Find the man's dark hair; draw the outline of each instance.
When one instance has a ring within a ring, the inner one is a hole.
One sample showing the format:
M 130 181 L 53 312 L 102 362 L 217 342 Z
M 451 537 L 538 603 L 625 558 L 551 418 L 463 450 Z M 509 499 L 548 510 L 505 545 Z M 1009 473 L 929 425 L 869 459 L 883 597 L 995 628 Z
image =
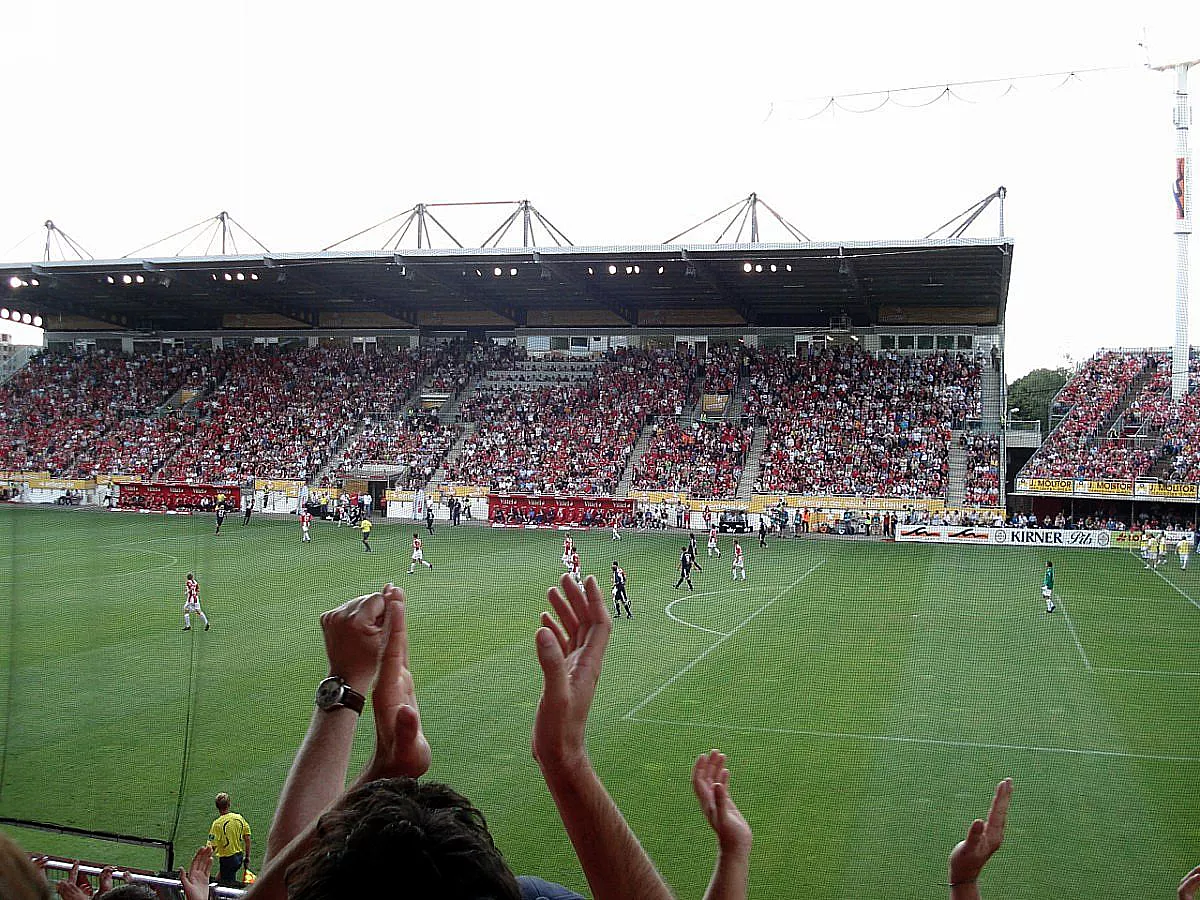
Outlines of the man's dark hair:
M 520 889 L 513 874 L 492 839 L 482 813 L 471 802 L 446 785 L 407 778 L 375 780 L 349 793 L 341 803 L 319 819 L 311 852 L 287 870 L 288 900 L 332 900 L 336 898 L 375 895 L 388 871 L 402 873 L 406 896 L 435 896 L 444 900 L 520 900 Z
M 146 884 L 123 884 L 101 894 L 96 895 L 95 900 L 159 900 L 159 895 Z

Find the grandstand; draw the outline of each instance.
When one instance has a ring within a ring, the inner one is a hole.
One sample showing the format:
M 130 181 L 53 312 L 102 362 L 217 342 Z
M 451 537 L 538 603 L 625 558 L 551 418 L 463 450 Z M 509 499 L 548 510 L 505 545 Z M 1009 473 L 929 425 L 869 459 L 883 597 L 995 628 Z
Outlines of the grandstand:
M 794 821 L 780 784 L 816 783 L 831 799 L 818 815 L 840 844 L 878 848 L 880 815 L 891 835 L 907 835 L 916 804 L 953 806 L 965 759 L 1000 776 L 1012 767 L 1038 789 L 1030 830 L 1046 858 L 1063 842 L 1098 866 L 1105 852 L 1053 828 L 1057 787 L 1084 796 L 1101 764 L 1123 801 L 1138 799 L 1142 768 L 1198 758 L 1180 736 L 1193 706 L 1174 678 L 1194 675 L 1178 634 L 1197 589 L 1114 551 L 1079 566 L 1059 557 L 1071 627 L 1029 615 L 1045 548 L 1020 546 L 1028 519 L 1111 550 L 1139 520 L 1137 501 L 1156 526 L 1194 523 L 1194 506 L 1159 504 L 1197 495 L 1200 356 L 1193 356 L 1191 391 L 1172 401 L 1168 354 L 1158 349 L 1099 352 L 1056 397 L 1049 438 L 1008 420 L 1004 383 L 1004 323 L 1012 242 L 958 239 L 892 243 L 511 249 L 62 263 L 0 270 L 24 283 L 7 300 L 46 319 L 48 349 L 0 376 L 0 482 L 13 505 L 0 508 L 0 525 L 13 535 L 13 603 L 0 607 L 0 646 L 8 698 L 45 681 L 63 688 L 5 715 L 0 761 L 0 814 L 31 845 L 161 872 L 154 855 L 193 843 L 216 790 L 230 783 L 263 834 L 311 700 L 293 696 L 322 652 L 315 617 L 345 597 L 408 576 L 422 715 L 448 777 L 483 795 L 505 855 L 582 889 L 570 848 L 552 840 L 553 810 L 528 791 L 529 638 L 567 526 L 597 576 L 617 557 L 635 580 L 637 618 L 615 636 L 595 739 L 617 795 L 645 799 L 630 815 L 682 894 L 704 890 L 684 851 L 667 772 L 700 741 L 758 761 L 743 780 L 758 821 Z M 722 534 L 763 524 L 762 544 L 746 539 L 752 578 L 732 586 L 725 558 L 702 555 L 695 593 L 672 592 L 681 531 L 711 524 Z M 798 874 L 790 833 L 762 841 L 764 895 L 840 897 L 841 852 Z M 30 508 L 58 503 L 171 513 L 210 511 L 221 494 L 235 507 L 254 497 L 255 525 L 214 534 L 211 518 Z M 199 570 L 214 630 L 181 637 L 173 595 L 188 568 Z M 71 778 L 106 785 L 90 806 L 33 789 L 50 756 Z M 372 554 L 332 523 L 349 505 L 379 522 Z M 405 576 L 410 529 L 432 511 L 425 542 L 435 568 Z M 1157 808 L 1119 829 L 1129 848 L 1176 820 Z M 930 849 L 905 836 L 906 883 L 929 883 Z M 81 638 L 70 600 L 85 592 L 97 611 L 89 641 Z M 330 521 L 303 545 L 292 516 L 303 507 Z M 496 529 L 449 527 L 451 498 Z M 1145 691 L 1149 704 L 1110 703 L 1096 681 L 1119 696 Z M 244 736 L 244 757 L 231 764 L 224 735 Z M 1039 878 L 1016 874 L 1008 881 L 1031 896 Z M 265 701 L 241 704 L 246 685 L 261 686 Z M 72 566 L 44 553 L 69 545 Z M 1068 709 L 1045 702 L 1049 683 Z M 1134 615 L 1141 635 L 1114 624 Z

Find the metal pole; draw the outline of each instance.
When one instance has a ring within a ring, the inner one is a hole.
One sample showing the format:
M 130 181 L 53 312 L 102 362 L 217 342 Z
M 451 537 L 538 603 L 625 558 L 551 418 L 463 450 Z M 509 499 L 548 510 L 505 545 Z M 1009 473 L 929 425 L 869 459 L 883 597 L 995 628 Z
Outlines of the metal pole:
M 1005 208 L 1006 188 L 1002 186 L 997 190 L 999 217 L 999 237 L 1002 238 L 1005 236 Z
M 1191 215 L 1187 192 L 1190 170 L 1190 158 L 1188 142 L 1190 111 L 1188 104 L 1187 75 L 1191 63 L 1176 65 L 1177 84 L 1175 96 L 1174 124 L 1176 131 L 1176 157 L 1174 186 L 1176 251 L 1176 328 L 1172 367 L 1172 398 L 1179 402 L 1188 392 L 1189 342 L 1188 303 L 1189 299 L 1188 268 L 1189 239 L 1191 230 Z
M 530 204 L 528 200 L 522 200 L 521 204 L 523 215 L 523 248 L 529 248 L 531 241 L 531 231 L 530 208 Z
M 227 213 L 223 210 L 219 215 L 219 220 L 221 232 L 221 254 L 226 256 L 226 246 L 227 226 L 226 221 Z
M 758 201 L 756 194 L 752 192 L 750 196 L 751 212 L 751 243 L 756 244 L 759 239 L 758 235 L 757 206 Z

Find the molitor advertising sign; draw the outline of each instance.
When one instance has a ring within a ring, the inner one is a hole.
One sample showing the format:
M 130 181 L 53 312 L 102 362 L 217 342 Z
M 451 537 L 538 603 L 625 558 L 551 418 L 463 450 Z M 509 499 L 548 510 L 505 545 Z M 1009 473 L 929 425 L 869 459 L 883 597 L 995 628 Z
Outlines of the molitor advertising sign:
M 1075 488 L 1074 478 L 1025 477 L 1016 478 L 1017 491 L 1023 491 L 1058 494 L 1072 494 Z
M 1198 498 L 1197 484 L 1144 482 L 1138 482 L 1135 489 L 1137 497 L 1147 497 L 1167 499 L 1194 500 Z

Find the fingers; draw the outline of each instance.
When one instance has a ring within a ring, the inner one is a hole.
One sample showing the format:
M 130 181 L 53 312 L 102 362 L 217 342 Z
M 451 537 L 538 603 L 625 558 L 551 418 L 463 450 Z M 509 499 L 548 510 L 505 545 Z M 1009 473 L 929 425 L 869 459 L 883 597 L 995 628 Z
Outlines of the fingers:
M 584 590 L 586 602 L 587 620 L 594 624 L 600 624 L 611 621 L 607 604 L 597 581 L 594 576 L 588 576 L 584 582 Z
M 561 580 L 562 588 L 552 588 L 547 591 L 547 599 L 569 637 L 574 638 L 579 632 L 579 619 L 569 598 L 573 593 L 582 595 L 580 589 L 570 577 L 564 575 Z
M 1013 782 L 1011 778 L 1006 778 L 997 785 L 992 804 L 987 817 L 987 826 L 989 833 L 994 831 L 998 841 L 1001 837 L 1002 839 L 1013 788 Z
M 567 705 L 568 693 L 565 657 L 557 636 L 548 627 L 540 627 L 536 634 L 537 654 L 544 678 L 544 701 L 553 707 L 561 709 Z
M 1200 865 L 1188 872 L 1181 881 L 1178 890 L 1178 896 L 1179 900 L 1194 900 L 1200 887 Z
M 409 650 L 406 623 L 406 599 L 402 590 L 388 584 L 381 595 L 386 606 L 388 632 L 379 679 L 381 683 L 398 678 L 402 668 L 407 668 L 409 664 Z
M 986 827 L 984 821 L 976 818 L 969 827 L 965 843 L 969 849 L 975 849 L 982 841 Z
M 542 612 L 540 619 L 542 625 L 552 631 L 557 639 L 564 655 L 568 653 L 570 649 L 570 645 L 569 638 L 560 626 L 557 620 L 547 612 Z

